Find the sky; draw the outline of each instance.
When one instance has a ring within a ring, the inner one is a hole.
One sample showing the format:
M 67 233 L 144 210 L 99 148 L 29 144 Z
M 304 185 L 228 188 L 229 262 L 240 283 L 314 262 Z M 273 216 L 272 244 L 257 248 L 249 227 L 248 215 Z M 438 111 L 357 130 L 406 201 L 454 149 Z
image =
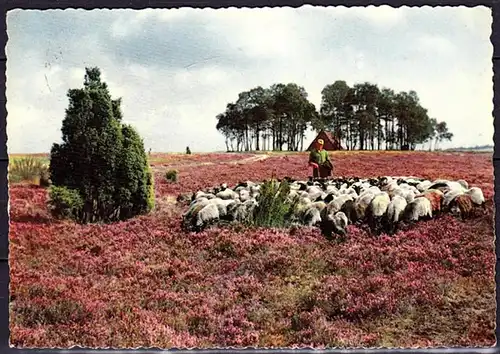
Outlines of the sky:
M 367 81 L 399 91 L 415 90 L 430 117 L 446 122 L 454 136 L 452 141 L 439 144 L 443 148 L 493 144 L 493 76 L 492 61 L 493 47 L 490 41 L 492 17 L 488 7 L 444 7 L 322 7 L 305 6 L 298 8 L 225 9 L 69 10 L 13 10 L 7 13 L 7 128 L 9 153 L 49 152 L 53 143 L 61 141 L 61 127 L 68 104 L 67 90 L 83 86 L 85 67 L 98 66 L 114 98 L 122 97 L 123 120 L 135 127 L 144 139 L 145 148 L 157 152 L 182 152 L 188 145 L 193 152 L 225 151 L 224 137 L 215 129 L 217 114 L 224 112 L 227 103 L 236 101 L 239 93 L 257 86 L 268 87 L 273 84 L 294 82 L 306 89 L 309 99 L 320 110 L 322 88 L 338 80 L 344 80 L 350 85 Z M 307 132 L 307 141 L 314 139 L 314 132 Z

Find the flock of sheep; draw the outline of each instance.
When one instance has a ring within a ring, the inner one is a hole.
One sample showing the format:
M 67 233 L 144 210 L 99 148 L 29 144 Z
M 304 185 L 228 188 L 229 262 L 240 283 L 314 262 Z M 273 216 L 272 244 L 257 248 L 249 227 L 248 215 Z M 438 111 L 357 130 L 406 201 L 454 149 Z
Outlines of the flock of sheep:
M 475 207 L 485 207 L 485 200 L 481 189 L 477 187 L 469 187 L 467 182 L 463 180 L 454 181 L 438 180 L 432 181 L 414 177 L 396 177 L 319 179 L 306 181 L 299 181 L 288 178 L 283 179 L 289 184 L 289 191 L 286 201 L 292 205 L 291 224 L 313 226 L 319 227 L 324 235 L 330 239 L 334 233 L 345 237 L 347 224 L 366 224 L 374 234 L 386 233 L 391 234 L 397 231 L 402 223 L 410 224 L 422 220 L 428 220 L 446 212 L 464 219 L 470 217 Z M 240 183 L 232 189 L 224 184 L 206 191 L 199 191 L 192 195 L 190 207 L 183 217 L 183 226 L 190 231 L 200 230 L 216 221 L 243 222 L 251 220 L 259 201 L 261 184 L 248 181 Z

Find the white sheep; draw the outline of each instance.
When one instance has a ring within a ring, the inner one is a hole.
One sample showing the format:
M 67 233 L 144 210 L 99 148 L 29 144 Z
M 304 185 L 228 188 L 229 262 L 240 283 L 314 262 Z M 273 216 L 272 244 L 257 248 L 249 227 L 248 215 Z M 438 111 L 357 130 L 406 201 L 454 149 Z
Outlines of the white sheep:
M 320 211 L 316 208 L 312 206 L 309 206 L 305 211 L 303 215 L 303 223 L 308 226 L 314 226 L 318 225 L 321 221 Z
M 391 200 L 387 208 L 385 221 L 386 225 L 386 230 L 389 234 L 395 232 L 400 221 L 402 220 L 405 209 L 408 203 L 404 197 L 397 195 Z
M 327 207 L 323 209 L 323 213 L 326 215 L 327 214 L 334 214 L 340 211 L 344 203 L 349 200 L 353 200 L 352 196 L 347 194 L 343 194 L 330 202 L 325 206 Z
M 202 208 L 196 215 L 196 222 L 195 227 L 199 230 L 205 227 L 209 224 L 215 221 L 219 218 L 219 211 L 217 205 L 215 204 L 210 203 Z
M 383 216 L 384 216 L 391 201 L 388 192 L 380 192 L 374 196 L 369 205 L 366 211 L 367 211 L 366 215 L 368 220 L 368 224 L 373 231 L 376 232 L 380 229 Z
M 244 189 L 239 192 L 239 197 L 242 202 L 244 202 L 250 199 L 251 198 L 250 193 L 248 190 Z
M 483 193 L 481 189 L 477 187 L 473 187 L 469 189 L 468 189 L 465 193 L 471 196 L 471 199 L 473 203 L 479 206 L 483 206 L 484 208 L 485 203 L 485 199 Z
M 468 184 L 465 180 L 461 179 L 457 181 L 465 190 L 468 190 L 469 188 Z
M 237 196 L 239 199 L 239 195 L 232 190 L 228 188 L 218 193 L 217 192 L 216 197 L 226 200 L 229 199 L 235 199 Z
M 427 198 L 423 197 L 417 197 L 410 203 L 408 203 L 403 214 L 404 221 L 410 222 L 414 222 L 418 221 L 422 219 L 428 219 L 432 218 L 432 207 L 431 203 Z
M 355 202 L 355 211 L 357 216 L 357 220 L 362 222 L 365 218 L 366 211 L 368 207 L 375 195 L 369 191 L 366 192 L 361 194 L 357 200 Z
M 209 204 L 213 204 L 217 206 L 219 213 L 219 218 L 223 218 L 226 217 L 227 213 L 227 209 L 230 204 L 234 204 L 237 202 L 236 201 L 231 199 L 227 200 L 225 200 L 218 198 L 213 199 L 209 200 Z
M 420 182 L 416 187 L 419 192 L 423 192 L 428 189 L 432 184 L 432 182 L 428 180 L 423 180 L 425 181 Z

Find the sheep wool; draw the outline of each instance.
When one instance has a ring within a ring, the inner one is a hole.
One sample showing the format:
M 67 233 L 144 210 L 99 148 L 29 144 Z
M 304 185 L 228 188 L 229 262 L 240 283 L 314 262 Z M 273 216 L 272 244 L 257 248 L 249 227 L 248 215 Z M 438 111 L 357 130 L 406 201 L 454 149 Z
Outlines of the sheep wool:
M 216 194 L 216 197 L 227 200 L 228 199 L 232 199 L 236 196 L 240 197 L 239 196 L 239 195 L 230 189 L 228 188 Z
M 450 210 L 452 214 L 456 215 L 460 215 L 460 216 L 463 220 L 467 219 L 471 215 L 473 208 L 473 202 L 471 196 L 468 194 L 460 194 L 456 196 L 456 197 L 450 204 Z
M 375 217 L 380 217 L 384 215 L 390 202 L 390 198 L 388 194 L 386 192 L 382 192 L 378 194 L 377 194 L 371 201 L 369 206 L 370 214 Z
M 412 202 L 407 204 L 403 215 L 405 221 L 415 222 L 425 218 L 432 218 L 432 207 L 431 203 L 427 198 L 421 197 L 416 197 Z
M 337 228 L 337 230 L 345 230 L 345 229 L 348 224 L 348 219 L 346 215 L 342 211 L 338 211 L 333 217 L 335 225 Z
M 406 199 L 400 196 L 395 196 L 388 205 L 386 215 L 386 222 L 388 227 L 388 231 L 393 231 L 396 225 L 402 220 L 405 209 L 408 203 L 407 203 Z
M 314 226 L 320 223 L 321 221 L 320 211 L 316 208 L 311 206 L 305 211 L 303 221 L 305 225 L 310 226 Z
M 426 191 L 416 196 L 418 197 L 422 197 L 426 198 L 430 201 L 433 213 L 437 214 L 441 212 L 441 206 L 443 201 L 444 195 L 440 190 L 433 190 L 431 189 Z
M 462 191 L 452 190 L 450 191 L 449 191 L 444 194 L 443 203 L 442 202 L 444 211 L 445 210 L 449 210 L 450 204 L 457 196 L 463 194 L 463 192 Z
M 211 222 L 214 221 L 219 218 L 219 214 L 218 209 L 216 204 L 209 204 L 205 206 L 197 213 L 196 218 L 196 224 L 195 224 L 197 228 L 201 228 L 205 226 Z
M 477 187 L 471 187 L 473 188 L 468 189 L 466 193 L 466 194 L 470 195 L 473 203 L 479 206 L 483 206 L 485 202 L 485 199 L 483 193 L 481 189 Z

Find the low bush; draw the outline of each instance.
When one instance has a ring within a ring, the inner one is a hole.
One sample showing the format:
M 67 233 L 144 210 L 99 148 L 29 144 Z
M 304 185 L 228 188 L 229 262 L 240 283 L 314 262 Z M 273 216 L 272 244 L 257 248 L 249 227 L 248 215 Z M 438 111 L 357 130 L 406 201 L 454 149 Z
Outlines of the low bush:
M 60 219 L 76 219 L 83 208 L 83 200 L 77 191 L 65 187 L 51 186 L 49 194 L 49 208 L 53 216 Z
M 291 223 L 291 217 L 295 206 L 295 202 L 289 201 L 288 198 L 290 187 L 286 181 L 279 182 L 274 179 L 266 181 L 261 185 L 260 193 L 257 199 L 258 204 L 254 211 L 254 216 L 252 222 L 254 226 L 265 227 L 288 227 Z
M 165 173 L 165 177 L 167 181 L 173 182 L 177 182 L 178 178 L 178 171 L 174 169 L 173 170 L 169 170 Z

